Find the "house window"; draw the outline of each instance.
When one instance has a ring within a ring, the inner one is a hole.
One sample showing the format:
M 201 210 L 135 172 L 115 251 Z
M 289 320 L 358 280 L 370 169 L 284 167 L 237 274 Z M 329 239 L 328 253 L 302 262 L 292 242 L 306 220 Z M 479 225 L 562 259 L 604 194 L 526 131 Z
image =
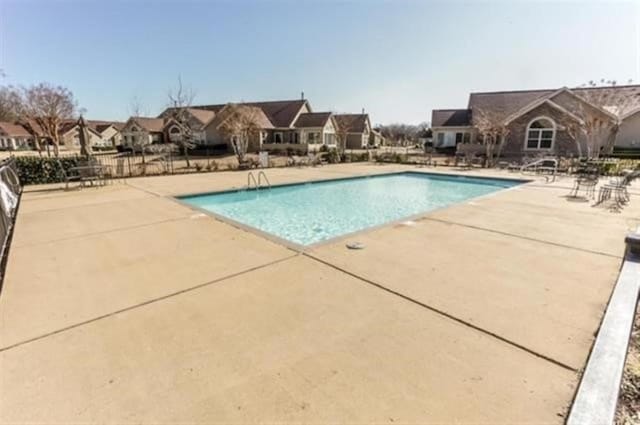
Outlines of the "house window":
M 315 144 L 320 143 L 320 133 L 314 132 L 309 132 L 307 135 L 307 143 L 310 144 Z
M 274 143 L 277 144 L 282 144 L 283 142 L 283 136 L 281 132 L 276 132 L 274 135 Z
M 463 140 L 463 144 L 469 144 L 470 142 L 470 133 L 464 133 Z
M 442 146 L 444 143 L 444 137 L 445 137 L 444 133 L 438 133 L 437 136 L 437 146 Z
M 331 133 L 326 133 L 324 136 L 324 144 L 327 145 L 334 145 L 335 143 L 335 134 Z
M 528 149 L 534 149 L 538 150 L 551 149 L 554 143 L 555 135 L 555 123 L 550 119 L 545 117 L 535 118 L 527 127 L 525 147 Z
M 455 141 L 456 145 L 462 143 L 463 139 L 463 133 L 456 133 L 455 136 Z

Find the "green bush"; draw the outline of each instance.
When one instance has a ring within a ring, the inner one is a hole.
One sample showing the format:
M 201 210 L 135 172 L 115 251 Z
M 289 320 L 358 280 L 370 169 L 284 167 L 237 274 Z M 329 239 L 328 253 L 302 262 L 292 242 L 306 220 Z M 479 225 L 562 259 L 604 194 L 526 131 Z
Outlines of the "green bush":
M 55 158 L 51 157 L 19 156 L 16 159 L 16 164 L 20 180 L 23 185 L 34 184 L 40 184 L 64 182 L 64 176 L 61 170 L 61 166 L 68 174 L 70 168 L 78 166 L 81 156 L 71 156 Z

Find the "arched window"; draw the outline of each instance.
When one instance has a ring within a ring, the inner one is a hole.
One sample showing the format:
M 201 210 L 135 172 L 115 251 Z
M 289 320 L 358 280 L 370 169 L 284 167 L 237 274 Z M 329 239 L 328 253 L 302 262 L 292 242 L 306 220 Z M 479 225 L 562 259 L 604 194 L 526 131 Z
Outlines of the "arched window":
M 525 144 L 526 149 L 535 150 L 547 150 L 552 148 L 555 140 L 556 126 L 554 121 L 546 117 L 539 117 L 528 123 Z
M 174 126 L 170 128 L 170 134 L 175 135 L 179 134 L 180 133 L 180 129 L 178 127 Z

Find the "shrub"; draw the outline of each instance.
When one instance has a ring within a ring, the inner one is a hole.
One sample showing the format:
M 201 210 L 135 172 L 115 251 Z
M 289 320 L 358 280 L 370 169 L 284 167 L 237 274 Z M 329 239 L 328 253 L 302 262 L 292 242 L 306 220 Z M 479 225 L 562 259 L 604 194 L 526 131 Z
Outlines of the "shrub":
M 333 164 L 340 162 L 340 157 L 338 152 L 337 149 L 333 148 L 328 151 L 329 152 L 324 153 L 324 156 L 327 162 Z
M 43 184 L 64 182 L 64 176 L 61 171 L 61 167 L 68 175 L 70 168 L 78 166 L 82 158 L 80 155 L 55 158 L 51 157 L 21 156 L 16 157 L 16 164 L 20 180 L 24 185 L 33 184 Z

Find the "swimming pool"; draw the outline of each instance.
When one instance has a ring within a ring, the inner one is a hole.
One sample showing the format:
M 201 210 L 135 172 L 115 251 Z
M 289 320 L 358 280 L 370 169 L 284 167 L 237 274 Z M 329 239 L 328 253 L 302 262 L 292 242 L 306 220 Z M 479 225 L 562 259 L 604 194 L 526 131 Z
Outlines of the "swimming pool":
M 523 181 L 406 172 L 398 173 L 277 186 L 270 189 L 232 191 L 179 197 L 182 202 L 272 235 L 298 245 L 306 246 L 450 205 L 517 185 Z

